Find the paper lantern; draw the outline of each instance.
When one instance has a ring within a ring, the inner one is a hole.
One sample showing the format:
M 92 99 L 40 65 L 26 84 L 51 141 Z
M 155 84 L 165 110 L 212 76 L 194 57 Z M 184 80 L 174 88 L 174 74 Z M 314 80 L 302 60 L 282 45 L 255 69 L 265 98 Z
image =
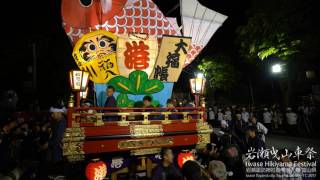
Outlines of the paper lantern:
M 84 71 L 76 70 L 71 70 L 69 73 L 69 78 L 70 86 L 73 91 L 85 91 L 86 88 L 88 84 L 89 77 L 89 73 Z
M 86 169 L 86 173 L 85 173 L 88 180 L 102 180 L 106 177 L 107 173 L 107 165 L 102 161 L 95 161 L 97 162 L 92 162 L 87 165 Z
M 88 86 L 85 91 L 81 91 L 80 93 L 80 97 L 83 99 L 86 99 L 88 95 L 89 90 Z
M 195 159 L 194 155 L 190 152 L 181 152 L 183 153 L 179 153 L 177 161 L 178 161 L 178 164 L 181 169 L 183 165 L 186 161 L 191 160 L 195 160 Z
M 206 80 L 205 78 L 197 78 L 199 77 L 191 79 L 190 80 L 190 85 L 192 94 L 200 94 L 200 95 L 204 93 L 205 88 L 205 84 Z

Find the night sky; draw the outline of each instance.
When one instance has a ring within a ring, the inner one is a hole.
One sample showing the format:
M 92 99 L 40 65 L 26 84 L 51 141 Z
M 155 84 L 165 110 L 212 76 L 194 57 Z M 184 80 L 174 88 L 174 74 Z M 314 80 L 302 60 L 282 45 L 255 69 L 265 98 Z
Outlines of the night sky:
M 42 1 L 11 1 L 4 7 L 6 11 L 1 11 L 3 35 L 0 52 L 2 64 L 0 74 L 3 81 L 0 90 L 15 89 L 21 97 L 26 102 L 30 101 L 35 98 L 42 99 L 44 105 L 51 102 L 59 96 L 68 96 L 70 92 L 67 79 L 67 72 L 71 69 L 76 69 L 76 65 L 71 57 L 72 47 L 62 27 L 62 22 L 60 12 L 60 0 Z M 216 0 L 200 0 L 200 3 L 212 9 L 228 16 L 228 18 L 212 38 L 197 60 L 184 70 L 177 85 L 177 89 L 184 89 L 188 78 L 193 75 L 192 73 L 202 57 L 222 52 L 227 53 L 233 58 L 236 66 L 244 66 L 239 59 L 238 50 L 235 45 L 235 31 L 238 26 L 246 24 L 247 20 L 246 11 L 250 6 L 250 0 L 235 1 L 229 0 L 220 1 Z M 163 12 L 167 16 L 179 17 L 180 11 L 179 7 L 172 11 L 169 15 L 168 12 L 178 4 L 180 0 L 155 0 L 155 2 Z M 32 90 L 32 80 L 33 48 L 34 44 L 36 48 L 37 76 L 36 92 Z

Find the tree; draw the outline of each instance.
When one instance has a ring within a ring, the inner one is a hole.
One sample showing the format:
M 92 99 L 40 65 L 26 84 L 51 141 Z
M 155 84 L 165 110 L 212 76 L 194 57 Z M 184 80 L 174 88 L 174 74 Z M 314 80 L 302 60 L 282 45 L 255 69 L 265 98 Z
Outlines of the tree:
M 245 26 L 240 26 L 237 30 L 238 37 L 237 42 L 240 46 L 240 55 L 246 60 L 251 61 L 257 59 L 262 60 L 272 57 L 282 59 L 286 59 L 299 52 L 301 45 L 301 40 L 296 31 L 297 24 L 301 19 L 302 12 L 296 9 L 292 4 L 298 5 L 298 2 L 292 3 L 292 1 L 284 0 L 272 0 L 263 5 L 261 1 L 257 4 L 254 3 L 248 14 L 253 14 L 249 16 L 248 22 Z
M 199 70 L 201 70 L 204 74 L 206 78 L 209 88 L 221 89 L 222 90 L 227 90 L 233 86 L 236 80 L 235 81 L 236 74 L 234 66 L 231 64 L 228 57 L 224 55 L 214 55 L 216 56 L 209 57 L 205 57 L 198 66 Z
M 236 41 L 239 46 L 239 51 L 241 56 L 245 61 L 260 65 L 261 60 L 272 59 L 278 59 L 284 61 L 286 65 L 287 74 L 286 83 L 284 80 L 281 85 L 283 91 L 286 105 L 290 104 L 290 96 L 293 94 L 292 89 L 293 83 L 296 78 L 298 69 L 308 61 L 312 61 L 319 57 L 318 53 L 319 45 L 319 33 L 315 33 L 320 29 L 316 23 L 315 25 L 316 5 L 316 1 L 312 0 L 272 0 L 268 1 L 252 1 L 252 7 L 247 11 L 248 19 L 246 24 L 237 28 L 237 33 L 238 37 Z

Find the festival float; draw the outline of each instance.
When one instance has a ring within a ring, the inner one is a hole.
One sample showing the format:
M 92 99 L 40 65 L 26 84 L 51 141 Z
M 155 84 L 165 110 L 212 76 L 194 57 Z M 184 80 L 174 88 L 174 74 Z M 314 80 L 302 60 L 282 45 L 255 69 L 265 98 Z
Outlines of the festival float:
M 196 107 L 166 107 L 167 100 L 171 98 L 174 84 L 178 79 L 183 69 L 191 63 L 206 45 L 215 32 L 223 23 L 227 17 L 202 5 L 196 0 L 180 0 L 182 25 L 180 29 L 176 18 L 166 17 L 152 0 L 62 0 L 62 13 L 64 29 L 73 46 L 73 58 L 79 69 L 70 71 L 70 85 L 76 97 L 74 101 L 71 96 L 67 114 L 67 127 L 63 141 L 63 155 L 71 162 L 88 161 L 86 172 L 87 176 L 101 176 L 107 173 L 112 179 L 116 179 L 123 174 L 128 172 L 128 166 L 133 159 L 138 161 L 137 170 L 150 177 L 152 169 L 160 159 L 158 154 L 163 147 L 170 147 L 177 153 L 179 166 L 188 159 L 194 159 L 193 155 L 183 150 L 204 147 L 210 140 L 212 129 L 205 121 L 205 107 L 199 105 L 199 96 L 203 93 L 205 80 L 202 76 L 190 80 L 191 92 L 195 94 Z M 103 107 L 106 99 L 105 89 L 109 86 L 114 86 L 117 108 Z M 94 106 L 80 106 L 80 100 L 85 98 L 89 92 L 93 92 L 95 96 Z M 147 95 L 152 97 L 152 107 L 145 108 L 141 107 L 142 98 Z M 95 162 L 88 163 L 94 158 L 100 158 Z M 92 89 L 88 88 L 89 81 L 93 84 Z

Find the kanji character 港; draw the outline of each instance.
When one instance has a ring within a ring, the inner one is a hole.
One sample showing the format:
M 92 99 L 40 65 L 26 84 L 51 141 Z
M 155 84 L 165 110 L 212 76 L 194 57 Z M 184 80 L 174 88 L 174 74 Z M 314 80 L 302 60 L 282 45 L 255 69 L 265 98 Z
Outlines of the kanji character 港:
M 150 48 L 146 45 L 145 45 L 143 41 L 139 41 L 139 46 L 136 41 L 133 41 L 131 45 L 128 41 L 126 44 L 127 49 L 126 50 L 124 53 L 125 59 L 125 65 L 128 69 L 143 70 L 149 67 L 149 53 L 147 50 Z

